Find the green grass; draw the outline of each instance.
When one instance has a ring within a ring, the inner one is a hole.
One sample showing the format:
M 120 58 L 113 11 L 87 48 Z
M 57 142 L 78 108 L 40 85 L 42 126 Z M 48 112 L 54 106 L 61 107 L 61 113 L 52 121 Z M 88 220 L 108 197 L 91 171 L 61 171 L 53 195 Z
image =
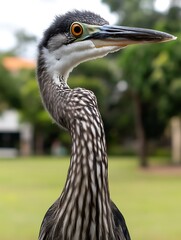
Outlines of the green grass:
M 125 158 L 121 161 L 117 158 L 110 158 L 109 163 L 109 177 L 111 197 L 122 212 L 126 219 L 133 240 L 176 240 L 181 239 L 181 175 L 153 173 L 149 171 L 141 171 L 137 166 L 137 161 L 133 158 L 131 159 Z M 65 181 L 69 160 L 65 159 L 60 159 L 41 157 L 43 158 L 0 160 L 0 239 L 5 240 L 32 240 L 37 239 L 40 225 L 44 215 L 49 206 L 54 202 L 59 195 Z

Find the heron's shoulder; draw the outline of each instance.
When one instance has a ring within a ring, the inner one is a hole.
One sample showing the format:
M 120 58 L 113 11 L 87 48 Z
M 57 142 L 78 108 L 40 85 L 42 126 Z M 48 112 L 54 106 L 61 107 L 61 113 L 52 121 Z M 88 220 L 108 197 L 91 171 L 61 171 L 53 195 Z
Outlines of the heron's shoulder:
M 127 226 L 124 218 L 122 214 L 114 203 L 111 200 L 111 207 L 114 219 L 116 231 L 118 235 L 122 235 L 122 233 L 124 237 L 123 239 L 127 240 L 131 240 Z

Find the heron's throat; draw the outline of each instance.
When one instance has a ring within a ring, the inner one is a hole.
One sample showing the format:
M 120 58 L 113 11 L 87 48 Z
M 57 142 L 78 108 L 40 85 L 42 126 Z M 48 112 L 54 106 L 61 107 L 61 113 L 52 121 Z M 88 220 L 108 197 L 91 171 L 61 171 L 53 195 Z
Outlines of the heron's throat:
M 52 51 L 50 51 L 46 48 L 42 48 L 41 53 L 41 58 L 44 63 L 45 68 L 47 73 L 56 85 L 60 85 L 60 80 L 62 80 L 63 79 L 66 84 L 70 71 L 71 73 L 72 69 L 70 65 L 68 65 L 68 63 L 70 64 L 70 61 L 66 63 L 62 58 L 61 53 L 62 52 L 57 51 L 50 52 Z

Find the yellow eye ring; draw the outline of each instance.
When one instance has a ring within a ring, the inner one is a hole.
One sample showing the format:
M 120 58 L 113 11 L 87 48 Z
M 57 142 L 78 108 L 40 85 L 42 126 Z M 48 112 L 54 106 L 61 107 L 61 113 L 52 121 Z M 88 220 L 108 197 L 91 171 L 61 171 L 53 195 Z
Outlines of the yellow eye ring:
M 76 22 L 74 22 L 73 24 L 72 22 L 71 29 L 71 33 L 72 33 L 75 38 L 76 36 L 76 38 L 81 36 L 83 32 L 83 28 L 81 24 Z

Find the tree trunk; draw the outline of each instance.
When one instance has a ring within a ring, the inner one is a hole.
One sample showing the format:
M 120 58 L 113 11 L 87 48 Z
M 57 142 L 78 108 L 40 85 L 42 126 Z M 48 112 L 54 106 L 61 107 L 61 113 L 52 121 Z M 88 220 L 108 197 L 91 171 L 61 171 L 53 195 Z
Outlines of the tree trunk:
M 135 93 L 131 96 L 133 96 L 135 109 L 135 119 L 136 131 L 138 142 L 138 152 L 140 160 L 140 166 L 145 168 L 148 167 L 147 149 L 147 140 L 145 134 L 145 132 L 142 119 L 142 111 L 141 102 L 139 96 Z
M 37 130 L 36 134 L 35 135 L 35 154 L 38 155 L 43 155 L 44 153 L 44 137 L 42 132 Z
M 177 117 L 173 117 L 171 120 L 171 134 L 172 150 L 172 162 L 175 164 L 181 164 L 181 118 Z

